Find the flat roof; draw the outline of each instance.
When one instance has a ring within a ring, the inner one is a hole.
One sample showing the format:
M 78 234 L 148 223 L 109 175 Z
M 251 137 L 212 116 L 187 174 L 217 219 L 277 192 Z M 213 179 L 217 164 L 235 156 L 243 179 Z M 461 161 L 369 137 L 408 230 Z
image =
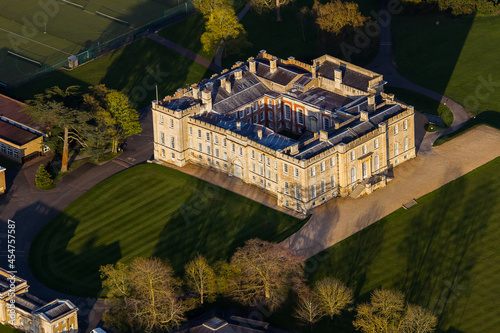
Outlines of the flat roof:
M 0 94 L 0 117 L 5 117 L 14 121 L 22 124 L 26 126 L 34 129 L 41 130 L 42 127 L 32 119 L 33 118 L 23 111 L 26 107 L 26 104 L 4 95 Z
M 24 145 L 42 136 L 41 134 L 34 133 L 28 130 L 29 129 L 24 129 L 8 122 L 0 120 L 0 138 L 11 143 L 15 145 L 20 146 Z

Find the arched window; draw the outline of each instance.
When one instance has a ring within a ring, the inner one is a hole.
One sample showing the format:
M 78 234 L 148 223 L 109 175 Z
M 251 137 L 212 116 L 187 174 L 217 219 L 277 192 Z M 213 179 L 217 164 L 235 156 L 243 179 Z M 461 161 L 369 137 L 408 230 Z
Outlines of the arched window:
M 328 130 L 330 126 L 329 124 L 330 124 L 329 118 L 324 118 L 324 130 Z
M 354 183 L 356 180 L 356 169 L 357 168 L 353 167 L 351 169 L 351 183 Z
M 366 179 L 368 176 L 367 162 L 366 161 L 362 163 L 362 169 L 363 179 Z

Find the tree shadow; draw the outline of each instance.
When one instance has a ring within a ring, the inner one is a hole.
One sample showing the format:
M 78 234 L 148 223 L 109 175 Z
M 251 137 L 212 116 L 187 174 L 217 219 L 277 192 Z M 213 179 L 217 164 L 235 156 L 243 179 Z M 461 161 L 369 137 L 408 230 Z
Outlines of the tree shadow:
M 471 200 L 465 193 L 472 191 L 474 187 L 468 177 L 463 177 L 447 185 L 446 190 L 438 190 L 440 205 L 433 205 L 430 210 L 420 209 L 420 214 L 412 219 L 407 225 L 406 232 L 407 236 L 399 246 L 399 253 L 406 257 L 407 267 L 400 280 L 399 289 L 405 291 L 408 301 L 418 304 L 430 309 L 438 316 L 440 329 L 445 329 L 451 322 L 457 323 L 457 317 L 463 314 L 463 309 L 458 305 L 459 301 L 466 299 L 470 293 L 472 288 L 471 281 L 472 277 L 470 273 L 475 265 L 480 253 L 481 241 L 485 234 L 485 230 L 491 217 L 493 207 L 498 202 L 498 198 L 489 198 L 489 200 Z M 494 184 L 490 183 L 484 186 L 493 188 Z M 452 210 L 448 207 L 460 207 Z M 487 187 L 484 193 L 489 192 Z
M 58 212 L 40 202 L 36 202 L 14 215 L 13 220 L 26 221 L 26 211 L 36 221 L 38 217 L 34 215 L 41 210 L 46 210 L 45 219 L 58 213 L 50 222 L 41 228 L 36 226 L 30 231 L 26 231 L 27 237 L 25 241 L 29 246 L 29 265 L 31 273 L 42 283 L 47 287 L 60 292 L 81 296 L 98 297 L 101 292 L 101 283 L 99 269 L 101 265 L 116 263 L 122 257 L 119 242 L 115 242 L 108 244 L 97 244 L 98 238 L 97 231 L 88 236 L 84 244 L 71 244 L 80 222 L 64 212 Z
M 384 241 L 385 227 L 384 223 L 375 223 L 351 236 L 347 239 L 336 244 L 319 254 L 310 258 L 308 261 L 320 260 L 322 262 L 317 271 L 311 273 L 311 282 L 318 281 L 326 277 L 335 277 L 343 282 L 352 289 L 356 298 L 364 298 L 363 287 L 367 279 L 367 274 L 371 264 L 377 257 Z M 364 220 L 371 220 L 371 217 L 378 215 L 378 208 L 375 206 L 370 209 L 354 223 L 359 226 L 364 225 Z
M 198 252 L 206 257 L 209 262 L 213 263 L 219 260 L 228 260 L 238 247 L 242 246 L 246 240 L 253 238 L 259 238 L 270 241 L 276 240 L 292 233 L 302 225 L 302 221 L 294 218 L 207 182 L 201 180 L 197 180 L 192 186 L 186 186 L 184 190 L 189 193 L 189 198 L 182 203 L 175 213 L 169 216 L 160 235 L 154 252 L 154 256 L 168 259 L 177 273 L 182 273 L 185 264 L 194 258 Z M 289 228 L 283 228 L 287 223 L 291 223 Z
M 399 73 L 414 82 L 430 89 L 440 94 L 444 94 L 449 83 L 474 21 L 476 15 L 465 15 L 458 17 L 452 17 L 449 13 L 436 11 L 434 4 L 429 7 L 419 5 L 413 6 L 409 3 L 405 3 L 401 14 L 392 16 L 392 25 L 393 56 Z

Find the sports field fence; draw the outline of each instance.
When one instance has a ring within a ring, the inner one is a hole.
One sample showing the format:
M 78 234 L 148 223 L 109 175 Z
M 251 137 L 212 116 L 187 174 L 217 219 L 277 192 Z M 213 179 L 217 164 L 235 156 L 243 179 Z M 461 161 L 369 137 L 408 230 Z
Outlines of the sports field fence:
M 8 83 L 0 81 L 0 90 L 8 90 L 16 88 L 25 84 L 47 73 L 61 69 L 72 70 L 89 62 L 145 37 L 194 13 L 194 8 L 191 0 L 189 0 L 163 12 L 163 16 L 144 25 L 110 40 L 102 43 L 98 41 L 83 51 L 70 57 L 62 58 L 57 53 L 57 59 L 50 59 L 54 57 L 47 57 L 43 59 L 27 59 L 26 61 L 34 62 L 39 64 L 39 68 L 27 74 Z M 21 55 L 13 54 L 9 55 L 16 57 L 21 57 Z

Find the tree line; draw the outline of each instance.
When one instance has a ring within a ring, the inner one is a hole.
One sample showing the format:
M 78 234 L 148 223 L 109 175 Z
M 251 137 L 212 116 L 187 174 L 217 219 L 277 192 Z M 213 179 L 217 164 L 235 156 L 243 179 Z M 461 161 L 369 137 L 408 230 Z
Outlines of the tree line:
M 108 307 L 102 318 L 107 326 L 134 332 L 165 332 L 176 328 L 188 319 L 185 313 L 219 297 L 226 297 L 246 306 L 260 306 L 272 311 L 278 309 L 290 295 L 295 295 L 296 302 L 292 315 L 302 324 L 312 326 L 327 315 L 331 320 L 345 312 L 355 309 L 356 314 L 353 326 L 361 332 L 422 333 L 434 332 L 438 319 L 428 310 L 416 305 L 406 303 L 403 294 L 397 291 L 385 290 L 377 290 L 372 293 L 370 302 L 360 304 L 354 307 L 354 295 L 351 289 L 337 279 L 330 277 L 324 278 L 310 287 L 304 277 L 304 259 L 296 255 L 294 251 L 281 245 L 252 238 L 236 251 L 228 262 L 220 261 L 212 265 L 200 254 L 187 264 L 182 278 L 176 277 L 172 268 L 167 261 L 156 258 L 136 258 L 129 264 L 106 265 L 101 267 L 102 286 L 107 295 L 106 303 Z
M 64 172 L 68 169 L 69 149 L 78 147 L 84 149 L 86 153 L 96 160 L 108 150 L 117 153 L 119 146 L 128 136 L 142 132 L 137 111 L 131 105 L 129 98 L 121 92 L 108 88 L 104 85 L 89 86 L 89 92 L 85 94 L 79 92 L 79 86 L 70 86 L 63 90 L 57 86 L 46 89 L 45 93 L 35 95 L 34 99 L 27 101 L 27 113 L 38 123 L 46 127 L 48 136 L 43 142 L 53 151 L 62 155 L 62 164 L 61 171 Z

